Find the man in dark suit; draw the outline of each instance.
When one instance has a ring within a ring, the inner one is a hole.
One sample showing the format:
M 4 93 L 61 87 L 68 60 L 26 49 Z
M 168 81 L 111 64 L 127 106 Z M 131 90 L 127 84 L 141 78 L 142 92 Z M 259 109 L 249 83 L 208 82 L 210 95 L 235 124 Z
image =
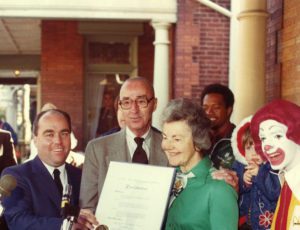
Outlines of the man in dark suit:
M 16 161 L 14 155 L 14 149 L 13 142 L 11 136 L 11 135 L 8 131 L 0 129 L 0 174 L 2 173 L 3 169 L 9 166 L 16 165 Z
M 68 114 L 60 110 L 53 109 L 42 112 L 37 116 L 33 124 L 34 142 L 38 150 L 38 154 L 36 158 L 21 165 L 9 167 L 4 170 L 2 175 L 10 174 L 16 178 L 17 182 L 17 186 L 12 192 L 11 196 L 4 199 L 3 204 L 5 208 L 4 215 L 9 229 L 16 230 L 29 229 L 60 230 L 64 219 L 60 216 L 62 195 L 62 190 L 68 185 L 72 186 L 72 193 L 70 201 L 71 205 L 78 205 L 79 195 L 79 189 L 81 177 L 81 171 L 73 166 L 66 163 L 65 162 L 70 150 L 70 146 L 71 120 Z M 79 223 L 74 225 L 74 229 L 91 229 L 90 222 L 96 221 L 91 213 L 81 213 L 79 219 Z
M 12 138 L 14 145 L 17 145 L 18 143 L 18 138 L 17 134 L 10 124 L 8 122 L 0 120 L 0 129 L 3 130 L 9 131 L 10 134 Z
M 95 211 L 102 189 L 110 161 L 133 162 L 141 162 L 139 158 L 135 157 L 139 145 L 135 141 L 136 137 L 143 138 L 142 145 L 143 154 L 142 158 L 143 163 L 148 163 L 154 165 L 168 166 L 167 158 L 161 148 L 162 137 L 160 132 L 151 126 L 152 113 L 155 111 L 157 104 L 153 88 L 146 79 L 139 77 L 131 78 L 125 81 L 120 90 L 120 99 L 119 104 L 122 111 L 126 126 L 127 127 L 114 134 L 92 140 L 87 145 L 80 193 L 80 207 Z
M 10 132 L 2 129 L 0 129 L 0 175 L 4 169 L 9 166 L 16 165 L 16 162 L 14 152 L 13 140 L 12 140 Z M 3 230 L 8 229 L 6 225 L 5 221 L 3 217 L 0 217 L 0 229 Z

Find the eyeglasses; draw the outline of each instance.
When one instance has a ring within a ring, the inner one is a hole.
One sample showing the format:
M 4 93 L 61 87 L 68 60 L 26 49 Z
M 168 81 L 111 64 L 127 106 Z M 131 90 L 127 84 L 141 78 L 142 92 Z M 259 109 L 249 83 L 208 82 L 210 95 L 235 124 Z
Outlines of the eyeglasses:
M 143 98 L 139 98 L 135 100 L 129 99 L 120 100 L 119 102 L 119 106 L 120 105 L 122 109 L 127 110 L 131 108 L 133 103 L 136 103 L 137 104 L 139 108 L 147 108 L 149 104 L 154 98 L 155 97 L 153 97 L 149 99 L 145 98 L 147 97 L 141 97 Z

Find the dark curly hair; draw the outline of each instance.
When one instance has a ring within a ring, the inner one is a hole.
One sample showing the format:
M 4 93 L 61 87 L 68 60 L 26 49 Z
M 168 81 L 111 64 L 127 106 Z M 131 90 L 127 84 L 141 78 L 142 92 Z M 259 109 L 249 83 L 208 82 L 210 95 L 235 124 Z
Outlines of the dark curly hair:
M 203 106 L 203 101 L 204 97 L 208 94 L 213 94 L 213 93 L 222 95 L 225 103 L 226 108 L 231 107 L 233 107 L 234 103 L 234 95 L 232 91 L 226 86 L 216 83 L 217 84 L 213 84 L 206 86 L 202 92 L 201 97 L 201 103 Z

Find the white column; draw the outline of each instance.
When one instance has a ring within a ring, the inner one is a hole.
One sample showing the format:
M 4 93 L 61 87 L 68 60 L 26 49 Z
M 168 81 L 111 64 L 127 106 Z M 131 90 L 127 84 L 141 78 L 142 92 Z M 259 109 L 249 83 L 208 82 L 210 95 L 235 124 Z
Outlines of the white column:
M 240 13 L 238 16 L 239 23 L 238 28 L 238 41 L 236 44 L 237 53 L 236 65 L 232 67 L 235 68 L 235 74 L 234 79 L 229 79 L 234 81 L 233 88 L 232 88 L 235 95 L 234 116 L 234 120 L 237 125 L 240 121 L 245 117 L 255 113 L 265 102 L 265 63 L 266 41 L 266 27 L 268 14 L 267 11 L 267 0 L 240 0 Z
M 27 84 L 26 83 L 23 87 L 24 91 L 23 106 L 24 127 L 24 143 L 26 144 L 30 144 L 31 138 L 31 130 L 30 113 L 30 86 Z
M 230 41 L 229 62 L 229 87 L 233 92 L 236 98 L 238 95 L 238 87 L 237 89 L 236 84 L 237 72 L 236 67 L 239 61 L 238 50 L 239 52 L 239 47 L 236 45 L 240 43 L 238 38 L 239 32 L 239 22 L 237 18 L 238 13 L 240 13 L 240 1 L 242 0 L 231 0 L 231 11 L 232 15 L 230 19 Z M 234 105 L 233 114 L 232 112 L 231 120 L 234 124 L 238 124 L 239 120 L 236 119 L 236 115 L 239 111 L 236 109 L 236 105 Z
M 152 22 L 151 24 L 155 31 L 155 39 L 154 44 L 155 48 L 154 65 L 154 74 L 153 83 L 156 96 L 158 99 L 158 103 L 157 108 L 153 115 L 153 119 L 152 124 L 155 128 L 161 129 L 160 117 L 164 108 L 169 100 L 169 42 L 169 32 L 168 30 L 171 24 L 167 22 Z

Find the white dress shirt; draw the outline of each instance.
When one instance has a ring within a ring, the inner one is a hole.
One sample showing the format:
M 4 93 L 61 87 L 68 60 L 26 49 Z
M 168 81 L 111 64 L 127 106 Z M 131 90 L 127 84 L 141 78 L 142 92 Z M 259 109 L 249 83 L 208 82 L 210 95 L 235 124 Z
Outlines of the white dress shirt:
M 67 173 L 65 168 L 65 164 L 62 165 L 58 167 L 54 167 L 49 165 L 42 161 L 42 162 L 45 166 L 48 171 L 52 177 L 54 181 L 54 175 L 53 173 L 54 169 L 58 169 L 60 172 L 60 179 L 62 183 L 63 187 L 63 191 L 65 191 L 66 186 L 68 183 Z
M 129 150 L 129 151 L 131 158 L 132 159 L 134 152 L 135 151 L 137 147 L 137 143 L 134 140 L 134 139 L 136 136 L 127 126 L 126 128 L 126 139 Z M 150 152 L 150 142 L 151 136 L 150 127 L 149 130 L 142 136 L 141 137 L 145 139 L 142 146 L 145 151 L 147 155 L 148 160 L 149 160 Z

